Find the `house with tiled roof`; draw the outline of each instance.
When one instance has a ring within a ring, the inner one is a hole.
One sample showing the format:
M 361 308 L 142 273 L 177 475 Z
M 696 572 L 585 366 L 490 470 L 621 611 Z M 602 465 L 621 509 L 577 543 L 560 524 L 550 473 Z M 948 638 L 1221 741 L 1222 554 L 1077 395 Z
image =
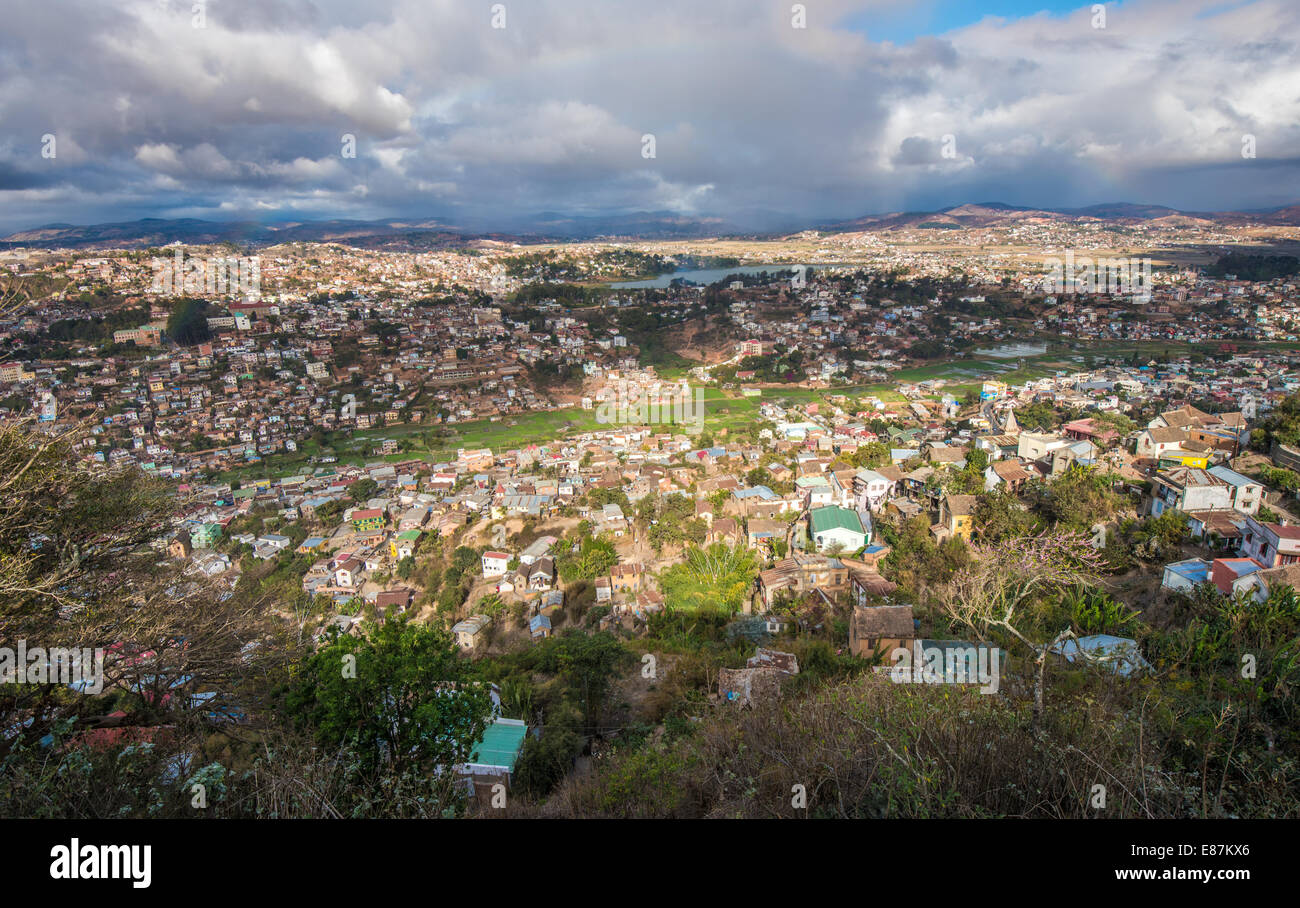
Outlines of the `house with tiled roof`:
M 1000 487 L 1011 494 L 1017 494 L 1023 485 L 1032 477 L 1017 460 L 1009 459 L 995 460 L 984 471 L 984 487 L 987 492 Z
M 851 653 L 856 656 L 868 657 L 878 653 L 887 655 L 895 649 L 910 647 L 916 635 L 912 605 L 899 605 L 871 605 L 855 606 L 849 623 L 849 644 Z
M 1240 554 L 1257 560 L 1267 568 L 1274 568 L 1293 563 L 1300 562 L 1300 527 L 1275 523 L 1262 523 L 1254 517 L 1247 516 L 1242 526 Z
M 625 564 L 616 564 L 611 568 L 610 581 L 611 590 L 616 593 L 635 593 L 641 589 L 644 572 L 644 565 L 637 563 L 627 563 Z
M 818 590 L 833 596 L 847 588 L 849 577 L 848 567 L 839 559 L 818 555 L 800 553 L 780 560 L 770 569 L 760 572 L 756 592 L 758 600 L 764 610 L 769 609 L 775 604 L 778 594 L 783 593 L 796 597 Z

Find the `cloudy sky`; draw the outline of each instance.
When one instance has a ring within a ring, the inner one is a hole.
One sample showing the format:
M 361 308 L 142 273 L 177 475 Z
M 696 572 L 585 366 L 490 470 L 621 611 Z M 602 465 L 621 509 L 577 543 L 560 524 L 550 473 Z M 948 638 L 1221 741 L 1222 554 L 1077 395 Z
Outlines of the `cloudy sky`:
M 1126 200 L 1196 210 L 1266 207 L 1300 201 L 1300 3 L 1295 0 L 1134 0 L 1106 3 L 1103 28 L 1092 4 L 1043 0 L 805 0 L 800 29 L 789 0 L 205 0 L 63 0 L 6 4 L 0 40 L 0 230 L 157 217 L 286 220 L 331 218 L 440 217 L 461 225 L 510 227 L 544 211 L 587 216 L 664 210 L 760 227 L 982 201 L 1060 207 Z M 1242 157 L 1246 135 L 1253 136 L 1255 157 Z

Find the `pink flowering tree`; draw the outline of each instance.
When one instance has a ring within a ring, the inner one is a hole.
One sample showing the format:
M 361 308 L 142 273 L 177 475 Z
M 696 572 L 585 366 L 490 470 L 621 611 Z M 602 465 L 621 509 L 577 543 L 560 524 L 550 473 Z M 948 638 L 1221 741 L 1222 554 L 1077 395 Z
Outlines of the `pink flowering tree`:
M 1010 537 L 993 544 L 973 544 L 970 565 L 958 571 L 939 594 L 943 607 L 956 624 L 967 627 L 981 637 L 992 632 L 1002 632 L 1024 645 L 1033 655 L 1036 672 L 1034 691 L 1034 729 L 1041 726 L 1047 654 L 1076 635 L 1068 625 L 1049 640 L 1040 628 L 1040 607 L 1055 594 L 1096 584 L 1102 565 L 1102 559 L 1081 533 L 1054 531 L 1032 536 Z

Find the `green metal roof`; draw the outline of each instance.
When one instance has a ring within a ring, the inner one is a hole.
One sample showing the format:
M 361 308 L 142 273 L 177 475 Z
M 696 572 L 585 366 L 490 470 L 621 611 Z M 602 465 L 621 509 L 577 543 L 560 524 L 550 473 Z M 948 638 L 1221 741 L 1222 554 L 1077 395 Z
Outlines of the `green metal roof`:
M 473 751 L 469 759 L 470 763 L 503 767 L 512 772 L 527 733 L 526 725 L 497 719 L 485 729 L 483 736 Z
M 816 509 L 810 512 L 812 530 L 814 534 L 836 529 L 844 529 L 859 533 L 865 533 L 861 521 L 855 512 L 838 506 L 831 506 Z

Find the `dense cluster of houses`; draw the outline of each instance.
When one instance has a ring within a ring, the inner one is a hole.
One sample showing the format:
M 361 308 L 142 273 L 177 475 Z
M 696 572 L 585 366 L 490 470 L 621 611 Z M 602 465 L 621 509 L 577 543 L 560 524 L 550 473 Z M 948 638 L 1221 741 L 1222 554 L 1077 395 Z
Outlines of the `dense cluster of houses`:
M 1283 566 L 1291 554 L 1289 527 L 1255 521 L 1267 490 L 1229 465 L 1248 440 L 1249 424 L 1296 385 L 1287 354 L 1270 354 L 1268 380 L 1248 366 L 1262 365 L 1255 356 L 1233 358 L 1209 375 L 1190 362 L 1095 370 L 1030 381 L 1018 388 L 986 381 L 977 409 L 946 408 L 940 381 L 901 386 L 904 403 L 836 396 L 794 407 L 763 401 L 761 414 L 772 423 L 752 441 L 699 447 L 690 435 L 649 426 L 615 426 L 552 443 L 504 451 L 461 449 L 454 460 L 433 463 L 419 458 L 364 466 L 323 465 L 308 473 L 236 487 L 225 483 L 181 484 L 190 506 L 169 551 L 211 577 L 234 571 L 226 539 L 259 560 L 289 549 L 315 559 L 303 577 L 303 589 L 343 604 L 357 598 L 405 609 L 414 594 L 396 579 L 402 560 L 415 557 L 424 538 L 490 522 L 522 517 L 538 524 L 573 516 L 620 543 L 632 541 L 633 523 L 618 503 L 590 504 L 589 493 L 617 492 L 633 505 L 649 494 L 689 496 L 707 542 L 750 547 L 770 566 L 760 574 L 750 607 L 759 614 L 803 597 L 833 598 L 845 592 L 864 603 L 893 589 L 876 569 L 889 548 L 878 543 L 876 523 L 926 517 L 935 539 L 972 538 L 977 491 L 1019 491 L 1031 480 L 1053 480 L 1074 466 L 1102 465 L 1121 482 L 1145 490 L 1141 512 L 1155 517 L 1172 508 L 1187 515 L 1194 537 L 1232 557 L 1238 550 L 1264 568 Z M 543 535 L 518 552 L 494 544 L 481 555 L 481 580 L 506 599 L 527 598 L 531 635 L 540 639 L 552 633 L 551 616 L 565 602 L 556 571 L 558 537 Z M 651 558 L 629 556 L 594 582 L 597 603 L 610 605 L 612 616 L 644 619 L 663 607 Z M 1193 381 L 1237 408 L 1209 414 L 1186 404 L 1171 406 L 1136 431 L 1119 432 L 1107 414 L 1124 412 L 1139 400 L 1182 400 Z M 1017 412 L 1042 399 L 1096 413 L 1052 429 L 1021 425 Z M 274 532 L 229 535 L 225 528 L 255 509 L 278 516 Z M 972 451 L 984 453 L 979 487 L 954 491 L 950 478 L 965 469 Z M 459 640 L 471 648 L 493 619 L 470 614 L 456 626 Z M 868 469 L 852 466 L 854 455 L 868 445 L 887 453 Z M 354 500 L 351 487 L 362 480 L 374 484 L 366 500 Z M 770 479 L 754 485 L 747 478 L 760 465 Z M 1193 567 L 1168 572 L 1174 586 Z

